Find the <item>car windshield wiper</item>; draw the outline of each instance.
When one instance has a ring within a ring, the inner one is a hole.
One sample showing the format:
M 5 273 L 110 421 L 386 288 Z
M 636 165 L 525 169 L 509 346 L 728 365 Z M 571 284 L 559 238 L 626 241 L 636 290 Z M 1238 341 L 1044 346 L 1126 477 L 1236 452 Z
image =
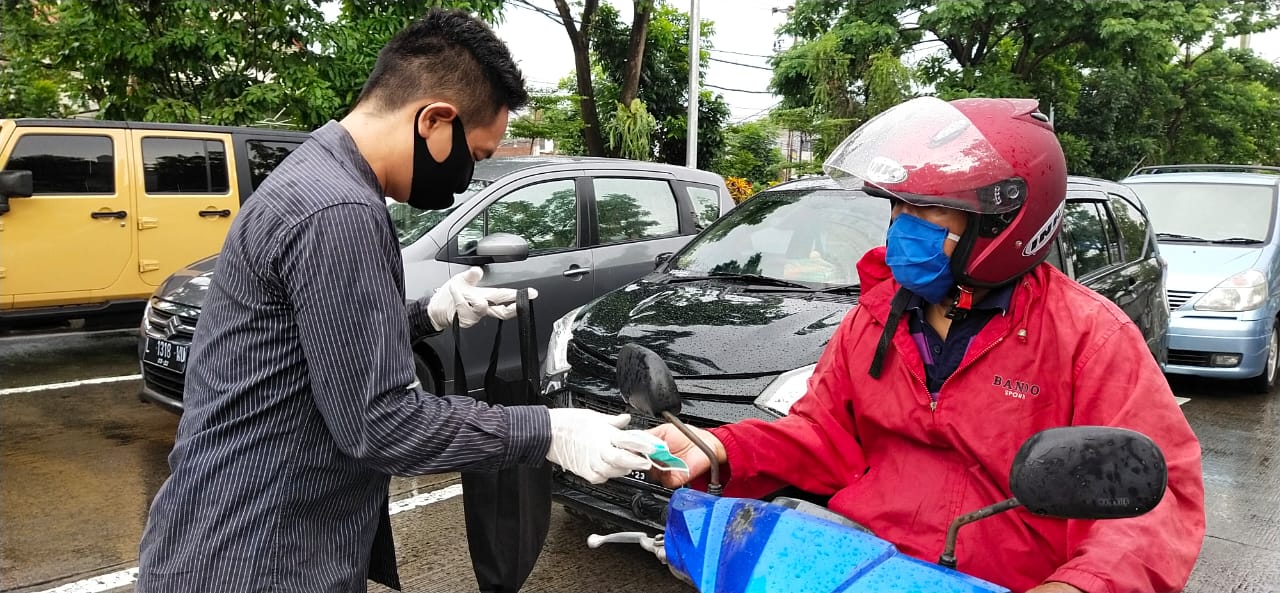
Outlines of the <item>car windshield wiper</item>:
M 1231 237 L 1229 238 L 1213 240 L 1210 242 L 1217 244 L 1259 244 L 1264 243 L 1264 241 L 1256 239 L 1244 237 Z
M 1158 239 L 1166 239 L 1183 241 L 1202 242 L 1209 242 L 1209 240 L 1199 237 L 1173 233 L 1167 233 L 1161 232 L 1156 235 Z
M 829 294 L 856 293 L 860 291 L 860 284 L 845 284 L 840 285 L 821 287 L 807 287 L 803 288 L 781 287 L 755 287 L 746 289 L 745 292 L 780 292 L 810 294 L 819 293 Z
M 711 279 L 738 281 L 757 286 L 762 286 L 803 289 L 809 290 L 811 287 L 797 282 L 755 274 L 713 272 L 707 275 L 673 276 L 665 283 L 674 283 L 687 282 Z

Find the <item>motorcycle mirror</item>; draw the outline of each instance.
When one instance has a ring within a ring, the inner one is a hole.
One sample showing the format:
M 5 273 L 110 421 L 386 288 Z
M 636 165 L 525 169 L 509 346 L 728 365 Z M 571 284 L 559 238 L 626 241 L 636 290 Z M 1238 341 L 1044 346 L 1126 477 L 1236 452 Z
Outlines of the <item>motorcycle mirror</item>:
M 1167 469 L 1162 452 L 1150 438 L 1133 430 L 1095 426 L 1077 426 L 1049 429 L 1035 434 L 1025 442 L 1015 457 L 1010 478 L 1010 488 L 1017 501 L 1033 514 L 1066 519 L 1112 519 L 1139 516 L 1151 510 L 1162 500 L 1167 484 Z
M 623 396 L 631 406 L 648 415 L 660 417 L 666 412 L 678 415 L 681 409 L 681 402 L 673 376 L 662 358 L 652 351 L 636 344 L 626 344 L 620 349 L 616 370 L 618 385 Z

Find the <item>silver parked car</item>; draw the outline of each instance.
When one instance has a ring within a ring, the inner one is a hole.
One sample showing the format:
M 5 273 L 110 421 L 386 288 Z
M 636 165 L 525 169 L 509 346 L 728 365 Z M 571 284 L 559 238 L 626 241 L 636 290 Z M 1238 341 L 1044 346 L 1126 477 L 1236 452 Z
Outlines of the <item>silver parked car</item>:
M 388 211 L 402 245 L 407 299 L 420 299 L 470 265 L 484 268 L 484 286 L 533 287 L 540 293 L 535 303 L 539 344 L 546 344 L 554 321 L 571 310 L 643 276 L 734 206 L 723 179 L 716 174 L 672 165 L 613 159 L 565 157 L 518 157 L 477 162 L 473 182 L 448 211 L 422 211 L 388 200 Z M 138 349 L 144 382 L 141 398 L 180 413 L 188 350 L 216 262 L 216 256 L 195 263 L 167 279 L 149 300 L 142 324 Z M 454 342 L 449 331 L 415 343 L 419 375 L 425 387 L 437 393 L 452 393 Z M 472 392 L 481 387 L 497 321 L 487 319 L 463 334 L 462 351 Z M 505 331 L 500 373 L 518 372 L 520 366 L 515 331 Z

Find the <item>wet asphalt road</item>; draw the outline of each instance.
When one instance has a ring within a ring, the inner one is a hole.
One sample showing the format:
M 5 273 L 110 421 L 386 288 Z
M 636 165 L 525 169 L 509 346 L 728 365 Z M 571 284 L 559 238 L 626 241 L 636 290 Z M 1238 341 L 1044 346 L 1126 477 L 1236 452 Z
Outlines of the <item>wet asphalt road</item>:
M 167 475 L 167 457 L 178 417 L 137 400 L 140 380 L 130 379 L 22 393 L 12 393 L 12 388 L 104 377 L 137 375 L 136 339 L 127 332 L 0 337 L 0 591 L 46 591 L 76 582 L 82 591 L 132 591 L 127 570 L 136 566 L 137 546 L 150 500 Z M 1280 585 L 1280 394 L 1251 396 L 1232 384 L 1174 379 L 1176 394 L 1192 399 L 1182 407 L 1203 445 L 1209 533 L 1187 592 L 1277 593 Z M 626 545 L 590 551 L 584 543 L 591 530 L 555 507 L 550 538 L 525 591 L 689 591 L 644 551 Z M 399 512 L 393 517 L 404 591 L 475 591 L 463 528 L 461 497 L 455 496 Z M 436 492 L 435 499 L 458 490 L 455 474 L 392 480 L 393 501 L 422 499 L 419 495 Z M 88 580 L 105 575 L 100 584 Z

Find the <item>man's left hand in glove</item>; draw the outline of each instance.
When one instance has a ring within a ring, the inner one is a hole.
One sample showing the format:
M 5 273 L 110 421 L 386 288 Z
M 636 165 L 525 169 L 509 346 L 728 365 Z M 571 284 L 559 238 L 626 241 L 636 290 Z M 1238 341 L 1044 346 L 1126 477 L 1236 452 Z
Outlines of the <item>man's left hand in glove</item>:
M 432 324 L 436 330 L 443 330 L 449 327 L 456 317 L 462 329 L 473 326 L 486 316 L 507 320 L 515 317 L 517 289 L 507 288 L 491 288 L 478 286 L 483 276 L 483 270 L 478 267 L 472 267 L 449 279 L 445 284 L 438 288 L 428 302 L 427 311 Z M 528 290 L 530 299 L 536 298 L 538 292 L 532 288 Z

